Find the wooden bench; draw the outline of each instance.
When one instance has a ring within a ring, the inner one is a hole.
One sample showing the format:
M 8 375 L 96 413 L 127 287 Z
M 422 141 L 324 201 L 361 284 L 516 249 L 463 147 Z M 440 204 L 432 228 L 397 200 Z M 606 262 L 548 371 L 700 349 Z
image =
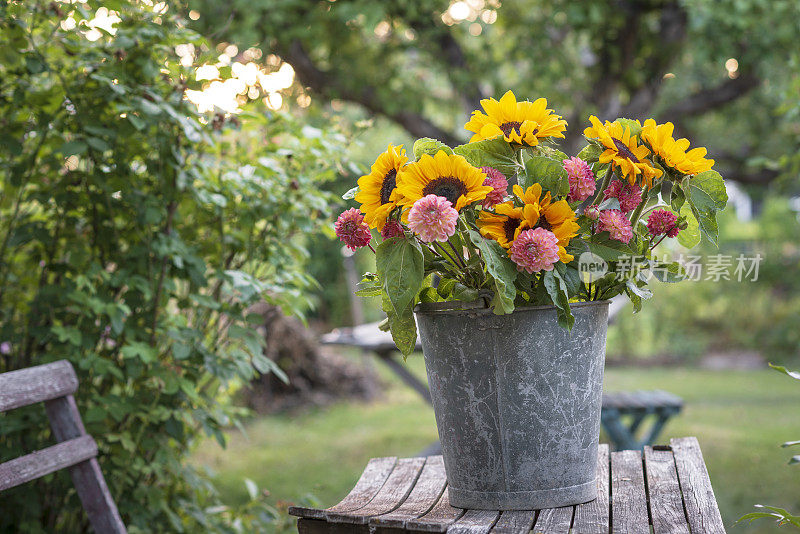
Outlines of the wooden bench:
M 672 439 L 669 446 L 644 447 L 644 451 L 630 450 L 609 453 L 608 445 L 599 446 L 598 498 L 590 503 L 554 509 L 518 511 L 463 510 L 449 505 L 445 472 L 441 456 L 406 458 L 377 458 L 370 460 L 352 491 L 339 503 L 327 509 L 289 507 L 289 513 L 298 517 L 298 530 L 301 534 L 352 533 L 446 532 L 452 534 L 524 533 L 567 534 L 604 534 L 613 533 L 636 534 L 663 533 L 686 534 L 694 533 L 717 534 L 725 531 L 699 445 L 695 437 Z
M 680 413 L 683 406 L 683 399 L 665 391 L 656 390 L 651 391 L 617 392 L 603 394 L 601 421 L 604 429 L 615 450 L 641 450 L 645 446 L 655 443 L 666 422 L 672 417 Z M 648 419 L 652 419 L 649 431 L 639 432 L 642 427 L 642 423 Z
M 79 384 L 73 368 L 69 362 L 62 360 L 44 365 L 0 374 L 0 413 L 41 402 L 45 403 L 45 408 L 56 444 L 46 448 L 0 464 L 0 492 L 62 469 L 68 469 L 83 506 L 96 533 L 101 534 L 124 534 L 126 529 L 120 517 L 115 503 L 110 494 L 96 458 L 98 451 L 94 439 L 86 433 L 73 396 Z

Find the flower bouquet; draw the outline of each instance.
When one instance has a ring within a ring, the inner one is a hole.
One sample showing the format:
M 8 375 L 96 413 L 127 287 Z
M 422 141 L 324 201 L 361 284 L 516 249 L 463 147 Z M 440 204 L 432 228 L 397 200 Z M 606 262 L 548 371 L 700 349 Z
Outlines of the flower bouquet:
M 559 324 L 569 330 L 574 322 L 569 303 L 602 300 L 624 293 L 632 300 L 636 312 L 651 295 L 646 284 L 653 276 L 663 282 L 677 282 L 683 277 L 679 263 L 660 261 L 652 251 L 664 238 L 676 238 L 689 249 L 698 243 L 702 234 L 715 243 L 717 238 L 716 212 L 724 208 L 727 200 L 724 182 L 701 146 L 689 150 L 689 140 L 673 138 L 673 124 L 623 119 L 602 122 L 593 116 L 584 132 L 588 145 L 571 158 L 553 146 L 553 141 L 564 136 L 567 122 L 548 108 L 546 100 L 518 101 L 510 90 L 500 100 L 484 99 L 464 127 L 474 134 L 469 143 L 452 148 L 427 137 L 414 142 L 412 162 L 402 147 L 389 146 L 345 197 L 361 204 L 339 215 L 335 233 L 352 249 L 371 245 L 371 228 L 379 230 L 383 241 L 375 248 L 377 273 L 366 273 L 357 294 L 364 296 L 381 296 L 393 339 L 404 355 L 412 352 L 417 334 L 412 312 L 417 302 L 485 300 L 496 314 L 510 314 L 517 306 L 555 305 Z
M 352 249 L 368 246 L 376 252 L 376 273 L 366 273 L 357 294 L 381 297 L 387 325 L 398 348 L 406 355 L 414 349 L 419 330 L 453 506 L 482 509 L 542 509 L 586 502 L 596 497 L 596 465 L 609 297 L 625 293 L 637 309 L 651 294 L 646 285 L 651 277 L 671 283 L 682 279 L 681 265 L 657 257 L 653 250 L 663 239 L 674 238 L 690 248 L 704 235 L 713 242 L 717 237 L 716 213 L 727 204 L 726 187 L 703 148 L 689 149 L 689 140 L 673 138 L 673 124 L 625 119 L 602 122 L 593 116 L 584 132 L 588 145 L 571 158 L 551 145 L 566 132 L 566 122 L 547 107 L 546 99 L 519 102 L 509 90 L 500 100 L 486 99 L 464 127 L 474 134 L 468 144 L 452 148 L 430 138 L 415 141 L 412 162 L 402 147 L 389 146 L 345 197 L 361 204 L 339 215 L 335 233 Z M 371 228 L 380 230 L 382 241 L 373 249 Z

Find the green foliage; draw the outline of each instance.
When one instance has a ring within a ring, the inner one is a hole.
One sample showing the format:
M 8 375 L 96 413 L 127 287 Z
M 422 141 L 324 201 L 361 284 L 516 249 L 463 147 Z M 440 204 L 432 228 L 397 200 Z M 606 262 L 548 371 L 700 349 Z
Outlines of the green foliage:
M 758 504 L 754 507 L 765 510 L 758 512 L 751 512 L 741 517 L 739 521 L 762 519 L 772 519 L 779 525 L 790 525 L 800 529 L 800 515 L 793 514 L 782 508 Z M 782 366 L 770 364 L 770 367 L 796 380 L 800 380 L 800 373 L 789 370 Z M 789 461 L 789 465 L 800 463 L 800 455 L 795 455 Z M 800 441 L 785 442 L 782 447 L 789 447 L 800 444 Z
M 201 117 L 183 95 L 186 88 L 195 88 L 193 68 L 180 66 L 174 47 L 191 42 L 199 52 L 209 47 L 170 10 L 159 13 L 139 2 L 90 0 L 72 5 L 48 2 L 0 3 L 0 293 L 0 372 L 66 358 L 76 366 L 80 381 L 77 400 L 88 430 L 99 443 L 101 467 L 130 532 L 260 532 L 277 516 L 256 494 L 247 506 L 227 509 L 209 479 L 183 462 L 199 436 L 210 436 L 224 444 L 223 428 L 235 422 L 238 412 L 225 405 L 224 398 L 234 385 L 279 368 L 263 355 L 263 336 L 255 329 L 261 319 L 248 311 L 252 304 L 265 300 L 298 314 L 309 304 L 301 291 L 312 282 L 304 271 L 306 235 L 315 232 L 326 219 L 329 197 L 318 192 L 318 183 L 332 176 L 340 140 L 258 107 L 236 117 Z M 81 532 L 89 527 L 68 477 L 63 474 L 4 493 L 0 530 Z M 0 457 L 10 458 L 47 444 L 47 424 L 40 406 L 3 415 Z M 94 41 L 84 37 L 85 26 L 64 30 L 59 23 L 68 17 L 90 19 L 100 6 L 117 10 L 121 21 Z
M 413 314 L 413 308 L 423 283 L 424 276 L 424 261 L 421 246 L 417 241 L 400 237 L 395 237 L 380 244 L 376 251 L 377 278 L 381 281 L 382 306 L 387 315 L 393 339 L 403 354 L 408 355 L 413 351 L 416 344 L 416 325 Z

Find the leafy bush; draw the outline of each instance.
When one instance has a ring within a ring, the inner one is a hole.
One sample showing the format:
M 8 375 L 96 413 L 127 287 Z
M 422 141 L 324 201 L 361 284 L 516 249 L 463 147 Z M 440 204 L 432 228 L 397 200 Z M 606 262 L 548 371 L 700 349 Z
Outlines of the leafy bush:
M 0 372 L 66 358 L 75 365 L 81 382 L 77 400 L 88 430 L 99 442 L 101 467 L 130 532 L 261 530 L 277 513 L 255 501 L 240 509 L 226 509 L 207 478 L 183 463 L 196 439 L 207 434 L 224 443 L 222 428 L 234 422 L 236 413 L 219 400 L 237 380 L 250 380 L 256 372 L 281 372 L 262 354 L 262 341 L 247 308 L 263 299 L 297 313 L 306 305 L 302 291 L 311 281 L 304 271 L 305 235 L 316 231 L 327 209 L 327 195 L 318 192 L 318 183 L 333 176 L 340 139 L 257 107 L 237 117 L 201 117 L 183 94 L 194 87 L 193 67 L 180 65 L 174 47 L 191 42 L 199 52 L 209 48 L 161 3 L 89 0 L 69 5 L 46 1 L 0 2 L 0 364 Z M 4 493 L 0 531 L 80 532 L 88 525 L 68 476 L 61 474 Z M 49 432 L 40 406 L 0 416 L 0 458 L 8 459 L 47 445 Z M 87 24 L 102 9 L 115 9 L 120 20 L 111 32 Z

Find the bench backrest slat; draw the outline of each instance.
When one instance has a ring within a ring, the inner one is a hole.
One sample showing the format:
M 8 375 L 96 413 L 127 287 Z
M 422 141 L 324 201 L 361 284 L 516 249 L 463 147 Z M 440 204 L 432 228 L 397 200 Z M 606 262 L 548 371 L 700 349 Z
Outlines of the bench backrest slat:
M 91 436 L 86 435 L 77 438 L 71 439 L 0 464 L 0 491 L 8 489 L 85 461 L 97 455 L 97 445 Z
M 0 413 L 17 408 L 37 403 L 44 402 L 53 435 L 58 444 L 0 464 L 0 492 L 65 468 L 69 470 L 74 485 L 94 531 L 98 534 L 126 534 L 126 528 L 120 517 L 115 503 L 110 493 L 97 461 L 98 448 L 93 438 L 87 434 L 72 394 L 77 390 L 78 380 L 70 363 L 66 359 L 36 367 L 0 374 Z
M 75 373 L 70 363 L 65 360 L 55 362 L 35 367 L 0 374 L 0 413 L 17 408 L 53 399 L 74 393 L 78 387 L 78 381 Z

